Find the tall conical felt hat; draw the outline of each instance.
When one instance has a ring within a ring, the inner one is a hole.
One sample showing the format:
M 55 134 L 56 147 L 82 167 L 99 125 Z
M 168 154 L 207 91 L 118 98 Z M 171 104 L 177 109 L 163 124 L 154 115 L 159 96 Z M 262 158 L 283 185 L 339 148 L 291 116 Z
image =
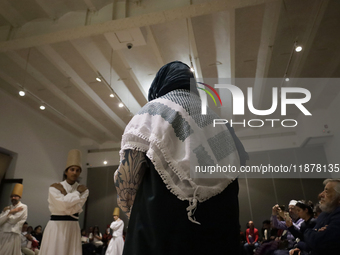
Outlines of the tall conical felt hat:
M 71 166 L 79 166 L 81 169 L 81 152 L 79 150 L 75 149 L 69 151 L 68 156 L 67 162 L 65 170 Z
M 22 197 L 23 189 L 23 185 L 19 183 L 16 183 L 11 194 L 12 195 L 17 195 L 21 197 Z
M 113 216 L 118 216 L 119 218 L 120 213 L 120 209 L 117 207 L 116 206 L 113 212 Z

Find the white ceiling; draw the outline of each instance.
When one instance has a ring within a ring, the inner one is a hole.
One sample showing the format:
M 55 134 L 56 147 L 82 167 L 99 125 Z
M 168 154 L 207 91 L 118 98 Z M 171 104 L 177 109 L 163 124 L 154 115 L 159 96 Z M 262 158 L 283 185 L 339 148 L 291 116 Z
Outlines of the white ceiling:
M 39 112 L 49 119 L 80 138 L 90 139 L 99 145 L 109 142 L 119 142 L 124 129 L 131 118 L 147 101 L 148 89 L 158 69 L 170 61 L 179 60 L 190 64 L 190 55 L 197 77 L 210 78 L 283 78 L 285 74 L 297 78 L 307 77 L 316 78 L 340 76 L 340 0 L 230 0 L 220 1 L 198 0 L 185 1 L 175 0 L 170 1 L 148 0 L 133 1 L 93 0 L 0 0 L 0 88 Z M 319 85 L 308 88 L 318 99 L 309 105 L 315 109 L 326 109 L 340 92 L 340 86 Z M 271 107 L 271 85 L 257 81 L 251 85 L 256 89 L 254 101 L 259 108 Z M 228 112 L 228 103 L 221 108 L 213 108 L 225 119 Z M 303 52 L 292 54 L 294 41 L 303 46 Z M 18 97 L 19 87 L 24 87 L 28 92 L 26 97 Z M 39 111 L 40 100 L 47 106 L 45 111 Z M 95 81 L 100 74 L 108 83 Z M 110 97 L 110 84 L 115 94 L 115 98 Z M 127 43 L 133 43 L 132 49 L 127 49 Z M 124 105 L 123 109 L 118 107 L 120 100 Z

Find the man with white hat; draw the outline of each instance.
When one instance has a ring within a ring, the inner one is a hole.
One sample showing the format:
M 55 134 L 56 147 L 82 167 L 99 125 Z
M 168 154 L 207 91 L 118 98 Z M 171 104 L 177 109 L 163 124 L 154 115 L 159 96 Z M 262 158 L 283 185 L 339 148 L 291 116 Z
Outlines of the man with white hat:
M 296 200 L 291 200 L 289 203 L 289 215 L 284 214 L 284 212 L 280 209 L 279 205 L 275 205 L 272 209 L 272 216 L 271 218 L 273 226 L 274 227 L 278 229 L 282 229 L 287 230 L 287 234 L 288 246 L 287 248 L 292 248 L 295 240 L 295 238 L 288 229 L 289 228 L 285 225 L 287 221 L 292 222 L 293 225 L 296 230 L 299 231 L 302 224 L 304 220 L 301 218 L 299 218 L 296 210 L 295 206 L 297 202 Z M 279 221 L 277 217 L 279 215 L 286 221 Z
M 23 190 L 23 185 L 18 183 L 17 183 L 14 188 L 11 194 L 11 199 L 12 205 L 4 208 L 0 216 L 0 255 L 21 255 L 21 240 L 20 236 L 22 227 L 27 218 L 27 206 L 20 202 L 22 196 Z
M 123 236 L 124 222 L 119 218 L 120 212 L 120 210 L 117 206 L 114 210 L 113 215 L 114 220 L 111 224 L 110 227 L 113 231 L 112 235 L 112 239 L 111 239 L 108 247 L 105 254 L 108 255 L 122 255 L 123 253 L 124 243 Z
M 81 164 L 81 151 L 74 149 L 69 152 L 65 170 L 63 171 L 64 181 L 52 184 L 49 189 L 48 201 L 49 203 L 49 209 L 51 213 L 51 217 L 45 229 L 39 254 L 42 255 L 82 255 L 81 233 L 78 221 L 79 215 L 83 210 L 82 208 L 86 201 L 89 194 L 87 187 L 78 183 L 77 181 L 82 171 Z

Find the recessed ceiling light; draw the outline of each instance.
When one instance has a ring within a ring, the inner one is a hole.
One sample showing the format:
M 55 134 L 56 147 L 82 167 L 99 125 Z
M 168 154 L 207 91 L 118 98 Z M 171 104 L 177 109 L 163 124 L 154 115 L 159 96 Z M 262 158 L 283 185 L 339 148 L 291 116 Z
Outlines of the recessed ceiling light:
M 95 79 L 99 82 L 101 82 L 101 79 L 98 77 Z
M 113 98 L 114 96 L 114 94 L 110 94 L 110 97 Z
M 288 76 L 286 79 L 285 77 L 285 81 L 288 82 L 289 80 Z
M 104 161 L 103 164 L 105 165 L 109 162 L 106 161 Z
M 124 106 L 123 103 L 118 103 L 120 104 L 117 106 L 122 107 Z
M 302 51 L 302 47 L 300 46 L 296 46 L 295 51 L 298 52 Z
M 41 110 L 45 110 L 45 106 L 43 105 L 41 105 L 40 108 Z
M 19 95 L 21 96 L 25 96 L 25 92 L 23 91 L 19 91 Z
M 195 71 L 193 67 L 190 68 L 191 72 L 194 72 Z

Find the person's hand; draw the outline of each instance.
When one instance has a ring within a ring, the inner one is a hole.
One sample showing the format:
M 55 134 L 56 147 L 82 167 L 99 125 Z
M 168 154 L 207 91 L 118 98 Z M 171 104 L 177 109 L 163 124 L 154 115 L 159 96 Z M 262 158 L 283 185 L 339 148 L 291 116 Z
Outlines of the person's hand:
M 272 215 L 277 215 L 279 210 L 280 209 L 278 204 L 277 203 L 274 207 L 273 205 L 272 211 Z
M 325 225 L 325 226 L 319 229 L 318 232 L 322 232 L 322 231 L 326 230 L 326 229 L 328 225 Z
M 10 206 L 8 206 L 4 208 L 3 211 L 4 212 L 8 210 L 10 210 Z
M 33 238 L 30 234 L 26 234 L 25 237 L 30 241 L 34 240 L 33 239 Z
M 77 188 L 77 191 L 80 193 L 82 193 L 87 190 L 87 187 L 83 185 L 79 185 Z
M 292 249 L 289 251 L 289 255 L 294 255 L 295 252 L 298 251 L 300 255 L 300 249 L 296 248 L 294 249 Z
M 14 214 L 13 215 L 17 213 L 18 212 L 22 211 L 24 209 L 21 207 L 17 207 L 19 208 L 15 208 L 11 210 L 10 211 L 8 215 Z
M 60 191 L 64 196 L 68 194 L 67 193 L 63 186 L 61 186 L 63 185 L 59 183 L 55 183 L 53 184 L 49 187 L 53 187 Z
M 292 220 L 290 217 L 287 217 L 285 220 L 286 225 L 288 228 L 292 226 L 293 225 Z

